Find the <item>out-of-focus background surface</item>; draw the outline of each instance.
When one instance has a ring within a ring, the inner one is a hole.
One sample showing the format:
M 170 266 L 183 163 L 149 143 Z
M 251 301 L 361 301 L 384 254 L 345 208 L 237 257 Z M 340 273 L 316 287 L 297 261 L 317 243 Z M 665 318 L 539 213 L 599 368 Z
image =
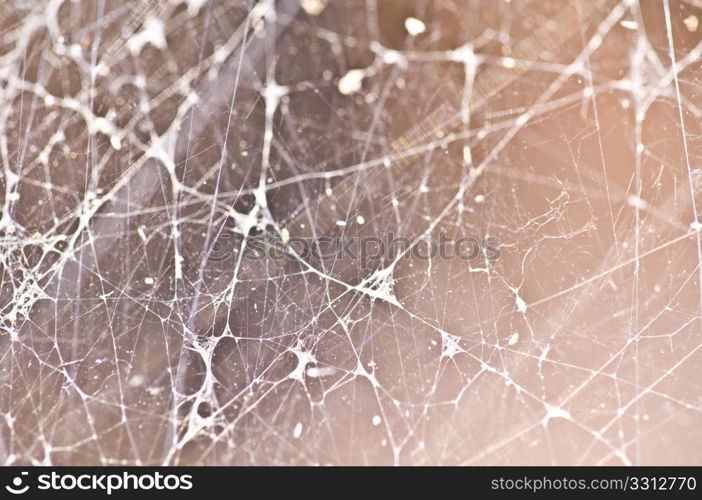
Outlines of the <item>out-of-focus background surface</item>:
M 250 0 L 17 0 L 0 4 L 0 462 L 8 464 L 702 464 L 702 222 L 700 190 L 702 175 L 702 3 L 697 0 Z M 438 237 L 493 243 L 470 256 L 430 253 Z M 376 251 L 394 237 L 409 246 L 394 253 Z M 330 243 L 350 244 L 357 252 L 319 252 Z M 293 241 L 317 250 L 303 253 Z

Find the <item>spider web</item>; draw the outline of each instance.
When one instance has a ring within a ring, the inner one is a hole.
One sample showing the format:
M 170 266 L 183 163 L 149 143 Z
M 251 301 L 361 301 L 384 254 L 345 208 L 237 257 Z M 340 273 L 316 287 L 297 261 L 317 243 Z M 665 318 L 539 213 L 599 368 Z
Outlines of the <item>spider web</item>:
M 471 0 L 230 0 L 24 0 L 0 6 L 0 460 L 6 464 L 699 464 L 702 440 L 700 371 L 702 360 L 700 203 L 702 4 L 696 0 L 518 0 L 494 2 Z M 424 257 L 414 250 L 439 235 L 499 241 L 499 258 Z M 323 241 L 362 242 L 390 236 L 411 242 L 403 251 L 375 256 L 297 251 L 291 240 L 305 241 L 319 251 Z

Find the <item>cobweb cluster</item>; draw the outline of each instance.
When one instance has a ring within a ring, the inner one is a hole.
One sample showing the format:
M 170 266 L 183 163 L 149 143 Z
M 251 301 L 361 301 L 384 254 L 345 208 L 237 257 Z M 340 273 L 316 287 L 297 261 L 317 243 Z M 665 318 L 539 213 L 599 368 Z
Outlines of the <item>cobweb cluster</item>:
M 0 4 L 0 462 L 7 464 L 681 464 L 702 462 L 702 228 L 700 191 L 702 178 L 702 2 L 695 0 L 19 0 Z M 404 252 L 372 258 L 295 252 L 290 239 L 354 241 L 394 235 L 418 245 L 440 234 L 499 241 L 499 258 L 464 259 Z

